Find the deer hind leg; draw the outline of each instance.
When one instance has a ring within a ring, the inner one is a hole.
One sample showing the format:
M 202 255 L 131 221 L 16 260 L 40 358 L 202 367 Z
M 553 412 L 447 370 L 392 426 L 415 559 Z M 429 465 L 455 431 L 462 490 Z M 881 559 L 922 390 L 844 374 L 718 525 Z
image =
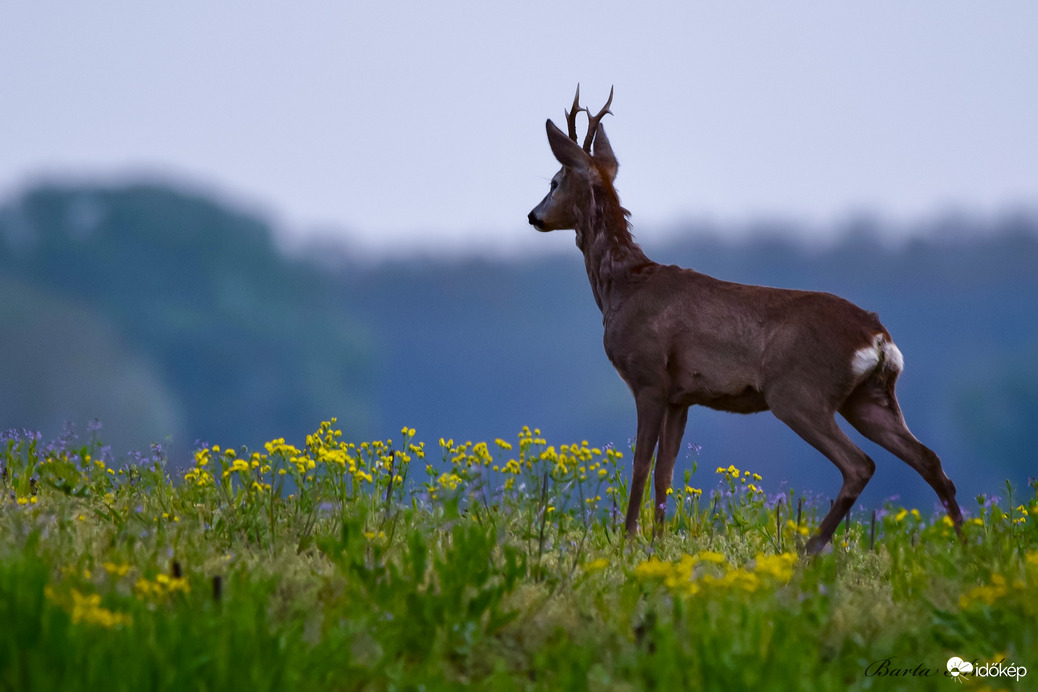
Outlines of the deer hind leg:
M 822 520 L 817 533 L 806 543 L 805 552 L 809 554 L 818 554 L 830 540 L 837 527 L 849 511 L 875 471 L 875 463 L 847 437 L 835 422 L 832 411 L 820 410 L 816 411 L 788 410 L 772 405 L 772 412 L 803 439 L 825 455 L 840 471 L 843 477 L 842 486 L 831 508 Z
M 669 405 L 665 412 L 661 429 L 654 474 L 654 499 L 655 519 L 654 526 L 657 534 L 662 533 L 666 516 L 667 492 L 671 487 L 674 468 L 687 421 L 688 407 Z
M 637 417 L 637 429 L 631 485 L 627 511 L 625 521 L 625 528 L 628 536 L 634 536 L 637 532 L 638 518 L 644 493 L 652 462 L 652 457 L 658 440 L 665 411 L 664 397 L 645 394 L 636 397 Z
M 945 473 L 939 458 L 934 452 L 920 442 L 908 429 L 891 386 L 887 387 L 870 379 L 857 388 L 840 409 L 840 413 L 865 437 L 885 448 L 917 471 L 936 492 L 958 532 L 963 520 L 960 509 L 955 498 L 956 490 L 954 484 Z

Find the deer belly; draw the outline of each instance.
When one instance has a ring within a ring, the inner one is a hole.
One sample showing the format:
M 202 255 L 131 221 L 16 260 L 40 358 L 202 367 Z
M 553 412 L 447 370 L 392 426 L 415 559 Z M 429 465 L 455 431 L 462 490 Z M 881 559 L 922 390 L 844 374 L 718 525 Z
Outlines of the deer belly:
M 739 413 L 751 413 L 767 410 L 768 407 L 760 390 L 751 385 L 743 383 L 711 383 L 697 373 L 693 373 L 691 377 L 673 387 L 669 397 L 669 403 L 686 406 L 699 405 L 718 410 Z

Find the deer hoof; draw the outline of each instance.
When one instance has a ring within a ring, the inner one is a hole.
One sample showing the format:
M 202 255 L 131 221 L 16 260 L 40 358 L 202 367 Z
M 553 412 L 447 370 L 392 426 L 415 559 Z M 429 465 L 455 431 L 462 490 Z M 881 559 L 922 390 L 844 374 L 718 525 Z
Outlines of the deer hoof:
M 819 554 L 828 542 L 828 540 L 819 535 L 815 535 L 808 540 L 803 549 L 804 555 L 813 556 Z

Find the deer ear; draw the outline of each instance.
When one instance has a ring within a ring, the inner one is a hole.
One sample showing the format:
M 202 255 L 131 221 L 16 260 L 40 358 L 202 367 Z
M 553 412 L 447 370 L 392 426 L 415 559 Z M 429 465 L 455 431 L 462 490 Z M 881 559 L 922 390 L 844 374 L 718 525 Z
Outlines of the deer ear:
M 608 174 L 610 181 L 614 181 L 618 170 L 618 163 L 605 132 L 603 125 L 599 124 L 593 142 L 593 158 L 596 163 L 602 170 Z
M 571 139 L 564 133 L 549 119 L 546 123 L 547 134 L 550 147 L 558 162 L 564 166 L 580 170 L 587 170 L 590 162 L 590 157 L 583 150 L 579 144 Z

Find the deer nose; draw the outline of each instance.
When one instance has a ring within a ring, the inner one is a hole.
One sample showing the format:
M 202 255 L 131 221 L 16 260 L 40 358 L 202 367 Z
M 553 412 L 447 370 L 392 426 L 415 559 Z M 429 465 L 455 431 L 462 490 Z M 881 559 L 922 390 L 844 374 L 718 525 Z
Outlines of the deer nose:
M 540 228 L 541 224 L 539 219 L 536 216 L 534 211 L 531 211 L 528 216 L 529 223 L 535 227 Z

